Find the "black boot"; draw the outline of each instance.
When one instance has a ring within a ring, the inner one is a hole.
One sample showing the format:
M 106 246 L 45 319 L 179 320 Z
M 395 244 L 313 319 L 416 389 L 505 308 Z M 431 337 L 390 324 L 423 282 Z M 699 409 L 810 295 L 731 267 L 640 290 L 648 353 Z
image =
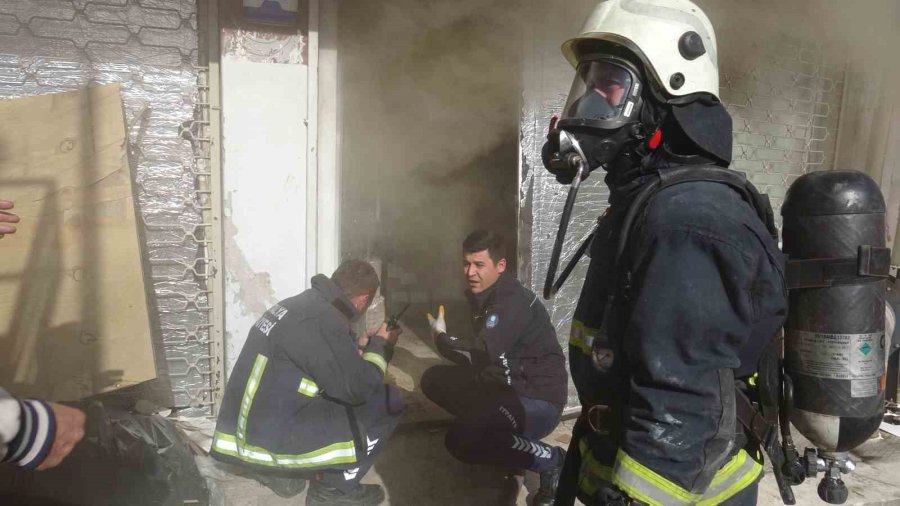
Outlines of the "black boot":
M 538 492 L 534 495 L 532 506 L 552 506 L 554 502 L 558 483 L 564 465 L 566 452 L 561 448 L 557 447 L 553 449 L 556 454 L 556 465 L 549 470 L 540 473 L 540 484 Z
M 319 481 L 311 481 L 307 493 L 306 506 L 378 506 L 385 498 L 385 493 L 381 486 L 377 485 L 369 485 L 357 484 L 357 487 L 348 492 L 343 492 L 338 489 L 325 486 Z
M 284 498 L 291 498 L 303 492 L 307 485 L 307 480 L 300 478 L 292 478 L 281 476 L 276 476 L 259 473 L 253 476 L 256 480 L 270 489 L 278 496 Z

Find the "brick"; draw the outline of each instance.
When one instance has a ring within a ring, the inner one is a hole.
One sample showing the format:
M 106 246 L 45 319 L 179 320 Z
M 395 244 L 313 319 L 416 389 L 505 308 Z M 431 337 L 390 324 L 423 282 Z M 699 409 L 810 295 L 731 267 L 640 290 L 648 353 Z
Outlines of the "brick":
M 21 23 L 26 24 L 33 18 L 37 16 L 44 18 L 67 20 L 72 20 L 75 16 L 75 9 L 73 3 L 67 0 L 2 0 L 0 3 L 0 14 L 9 14 L 15 16 Z
M 782 112 L 774 113 L 774 111 L 771 115 L 770 121 L 781 124 L 795 126 L 806 126 L 810 124 L 812 120 L 811 114 L 793 113 L 786 113 Z
M 746 106 L 749 102 L 749 95 L 747 92 L 743 92 L 732 90 L 723 89 L 720 93 L 721 95 L 721 99 L 725 104 L 741 106 Z
M 835 90 L 835 82 L 831 79 L 823 77 L 816 77 L 813 82 L 814 89 L 820 92 L 829 92 Z
M 758 83 L 752 74 L 737 74 L 732 76 L 731 76 L 727 84 L 727 88 L 735 92 L 753 93 L 757 91 Z
M 128 0 L 73 0 L 76 8 L 83 11 L 89 6 L 98 4 L 110 6 L 124 6 L 128 4 Z
M 796 74 L 788 71 L 776 69 L 768 69 L 759 73 L 758 78 L 761 82 L 764 82 L 779 89 L 784 88 L 791 87 L 795 85 Z
M 77 48 L 85 48 L 88 42 L 125 43 L 131 35 L 124 26 L 94 24 L 81 17 L 77 17 L 73 20 L 56 20 L 40 18 L 35 18 L 29 24 L 29 28 L 35 36 L 71 40 Z
M 141 27 L 166 28 L 171 29 L 177 28 L 183 23 L 179 11 L 147 8 L 138 5 L 116 6 L 90 3 L 85 10 L 85 16 L 91 21 L 97 23 L 106 23 L 126 25 L 132 33 L 137 33 Z
M 765 191 L 773 200 L 773 202 L 777 202 L 777 206 L 780 210 L 780 208 L 783 202 L 783 198 L 785 197 L 787 188 L 786 186 L 778 185 L 769 188 Z M 780 215 L 780 213 L 777 214 Z
M 19 30 L 21 26 L 14 15 L 8 14 L 2 14 L 0 17 L 0 34 L 9 35 L 15 35 Z
M 83 53 L 79 51 L 71 40 L 61 39 L 45 39 L 36 37 L 27 30 L 21 30 L 17 35 L 0 35 L 0 47 L 3 53 L 16 55 L 26 64 L 35 58 L 44 57 L 52 57 L 60 59 L 78 61 L 84 58 Z
M 788 128 L 784 125 L 768 123 L 769 122 L 751 122 L 751 128 L 754 133 L 776 137 L 788 137 Z
M 141 42 L 146 45 L 165 47 L 174 47 L 179 49 L 183 54 L 188 55 L 197 48 L 197 34 L 195 30 L 186 25 L 174 30 L 153 28 L 144 28 L 139 32 L 138 36 Z
M 785 176 L 781 174 L 752 173 L 747 176 L 755 185 L 765 185 L 778 186 L 784 184 Z
M 807 139 L 809 132 L 810 128 L 806 126 L 787 126 L 786 129 L 786 136 L 793 138 L 800 139 Z
M 782 95 L 784 98 L 796 101 L 801 101 L 808 102 L 812 101 L 815 97 L 813 90 L 806 88 L 801 88 L 793 87 L 784 90 Z
M 765 161 L 787 161 L 790 154 L 787 152 L 779 150 L 766 148 L 756 148 L 754 151 L 754 155 L 755 159 Z
M 738 160 L 731 164 L 731 168 L 742 172 L 751 173 L 762 172 L 765 170 L 765 166 L 762 161 L 748 160 Z
M 795 139 L 783 137 L 773 137 L 770 144 L 772 148 L 777 149 L 795 151 L 804 151 L 806 148 L 806 141 L 799 139 Z
M 807 158 L 807 163 L 811 165 L 823 165 L 825 161 L 825 153 L 822 151 L 809 151 Z
M 791 102 L 783 97 L 755 96 L 751 98 L 752 107 L 761 107 L 771 111 L 786 111 L 790 110 Z
M 768 166 L 771 173 L 782 174 L 789 174 L 798 169 L 795 165 L 788 162 L 769 162 Z
M 828 65 L 823 65 L 820 69 L 819 74 L 823 77 L 830 79 L 836 82 L 843 82 L 845 77 L 845 68 L 843 64 L 835 65 L 830 64 Z
M 182 65 L 183 58 L 179 50 L 175 48 L 148 47 L 133 39 L 124 45 L 89 42 L 85 50 L 92 62 L 138 64 L 149 66 L 178 67 Z
M 769 123 L 773 121 L 773 119 L 770 112 L 763 108 L 752 107 L 749 108 L 745 117 L 752 120 L 756 122 Z M 760 133 L 755 131 L 754 131 L 754 133 Z
M 815 110 L 815 105 L 813 102 L 801 101 L 793 101 L 791 107 L 790 111 L 802 114 L 813 114 Z
M 800 51 L 799 58 L 801 61 L 810 63 L 815 64 L 821 64 L 824 60 L 821 50 L 817 48 L 805 48 Z
M 823 127 L 813 127 L 811 133 L 811 139 L 815 141 L 824 141 L 830 137 L 828 129 Z
M 188 19 L 191 15 L 196 13 L 196 4 L 194 0 L 137 0 L 142 7 L 158 9 L 167 9 L 177 11 L 183 19 Z
M 750 146 L 761 147 L 766 147 L 766 136 L 757 134 L 742 133 L 738 133 L 734 135 L 734 142 Z
M 816 102 L 813 106 L 813 114 L 818 115 L 816 116 L 830 117 L 833 109 L 832 105 L 828 103 L 824 102 Z

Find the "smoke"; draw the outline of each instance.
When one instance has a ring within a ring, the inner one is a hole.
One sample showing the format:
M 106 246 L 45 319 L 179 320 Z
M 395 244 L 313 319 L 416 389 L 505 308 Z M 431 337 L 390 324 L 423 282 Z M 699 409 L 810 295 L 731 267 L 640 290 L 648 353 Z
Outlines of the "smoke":
M 825 49 L 826 57 L 848 57 L 884 67 L 898 67 L 894 56 L 900 25 L 900 4 L 894 0 L 867 0 L 860 2 L 850 2 L 839 0 L 793 0 L 786 2 L 771 0 L 694 0 L 710 18 L 716 30 L 720 46 L 724 45 L 726 49 L 735 49 L 734 53 L 720 53 L 720 64 L 753 56 L 754 49 L 766 46 L 775 37 L 784 36 L 795 41 L 802 40 Z
M 436 303 L 459 295 L 463 287 L 459 269 L 459 245 L 467 232 L 479 227 L 496 228 L 514 245 L 518 228 L 537 217 L 518 215 L 520 146 L 540 146 L 543 124 L 521 128 L 524 92 L 554 104 L 568 91 L 558 84 L 571 78 L 548 78 L 545 73 L 571 72 L 558 50 L 561 43 L 576 33 L 595 1 L 545 2 L 534 0 L 342 0 L 339 19 L 342 197 L 342 256 L 376 256 L 399 268 Z M 785 137 L 764 130 L 769 145 L 740 148 L 745 138 L 736 126 L 736 159 L 763 191 L 770 191 L 777 206 L 788 184 L 805 171 L 833 168 L 838 149 L 837 129 L 842 106 L 844 76 L 860 68 L 877 71 L 896 67 L 898 2 L 892 0 L 845 1 L 839 0 L 695 0 L 712 20 L 717 34 L 724 95 L 737 101 L 730 106 L 738 127 L 743 120 L 757 121 L 753 128 L 779 114 L 812 115 L 807 135 L 797 128 Z M 758 159 L 769 146 L 789 153 L 783 162 Z M 785 112 L 777 95 L 787 89 L 793 102 Z M 817 95 L 808 100 L 801 92 L 812 88 Z M 790 143 L 805 134 L 807 138 L 799 147 Z M 543 236 L 524 246 L 536 249 Z
M 430 302 L 462 297 L 460 246 L 465 235 L 476 228 L 496 228 L 512 246 L 514 260 L 517 220 L 518 141 L 523 35 L 517 2 L 505 0 L 395 0 L 379 1 L 351 0 L 340 3 L 339 50 L 341 65 L 343 214 L 342 223 L 342 256 L 376 256 L 416 285 L 418 303 L 426 291 Z

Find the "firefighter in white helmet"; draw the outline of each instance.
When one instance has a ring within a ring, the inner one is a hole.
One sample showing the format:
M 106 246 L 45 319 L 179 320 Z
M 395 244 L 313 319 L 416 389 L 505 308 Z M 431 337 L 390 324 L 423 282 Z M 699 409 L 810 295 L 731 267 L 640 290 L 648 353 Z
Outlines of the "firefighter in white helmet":
M 580 34 L 561 48 L 577 73 L 559 122 L 551 128 L 543 153 L 545 166 L 564 184 L 602 167 L 610 193 L 610 209 L 600 220 L 589 247 L 591 262 L 573 320 L 569 342 L 570 368 L 583 409 L 572 438 L 556 497 L 556 505 L 571 505 L 576 496 L 587 505 L 636 504 L 756 504 L 756 482 L 763 476 L 759 445 L 736 411 L 737 398 L 758 396 L 753 378 L 761 362 L 773 358 L 775 336 L 784 319 L 786 304 L 782 257 L 778 251 L 770 205 L 740 174 L 726 169 L 731 162 L 731 118 L 720 101 L 716 41 L 712 25 L 703 12 L 689 0 L 608 0 L 597 5 Z

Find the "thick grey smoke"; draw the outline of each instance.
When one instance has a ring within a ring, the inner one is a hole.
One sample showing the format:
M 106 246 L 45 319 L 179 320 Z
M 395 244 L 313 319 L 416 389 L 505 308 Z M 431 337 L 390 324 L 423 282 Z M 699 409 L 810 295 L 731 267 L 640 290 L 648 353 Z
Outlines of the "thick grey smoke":
M 514 243 L 518 225 L 532 216 L 517 216 L 520 125 L 523 90 L 555 81 L 524 72 L 526 59 L 538 54 L 562 59 L 558 47 L 564 39 L 575 35 L 595 1 L 548 2 L 519 0 L 341 0 L 339 27 L 342 184 L 342 255 L 375 256 L 398 268 L 417 292 L 436 304 L 458 296 L 463 287 L 459 270 L 459 243 L 467 232 L 478 226 L 497 228 Z M 764 115 L 781 107 L 776 101 L 780 81 L 783 89 L 804 87 L 805 64 L 817 78 L 839 81 L 857 68 L 896 69 L 897 30 L 900 3 L 893 0 L 844 1 L 840 0 L 695 0 L 710 16 L 718 37 L 723 87 L 771 86 L 774 100 L 759 100 L 748 114 Z M 794 166 L 755 176 L 758 183 L 773 192 L 776 201 L 796 175 L 804 170 L 830 169 L 835 166 L 838 120 L 843 88 L 820 90 L 812 103 L 827 103 L 833 110 L 810 126 L 829 129 L 828 139 L 813 142 L 810 160 L 789 160 Z M 572 72 L 565 64 L 545 72 Z M 553 95 L 552 90 L 542 90 L 543 97 Z
M 339 28 L 341 63 L 343 215 L 343 255 L 372 256 L 385 260 L 391 275 L 401 272 L 419 302 L 424 294 L 437 303 L 461 297 L 460 244 L 466 233 L 477 227 L 497 228 L 515 246 L 518 131 L 521 90 L 520 64 L 523 40 L 516 2 L 505 0 L 394 0 L 380 1 L 353 0 L 341 2 Z

